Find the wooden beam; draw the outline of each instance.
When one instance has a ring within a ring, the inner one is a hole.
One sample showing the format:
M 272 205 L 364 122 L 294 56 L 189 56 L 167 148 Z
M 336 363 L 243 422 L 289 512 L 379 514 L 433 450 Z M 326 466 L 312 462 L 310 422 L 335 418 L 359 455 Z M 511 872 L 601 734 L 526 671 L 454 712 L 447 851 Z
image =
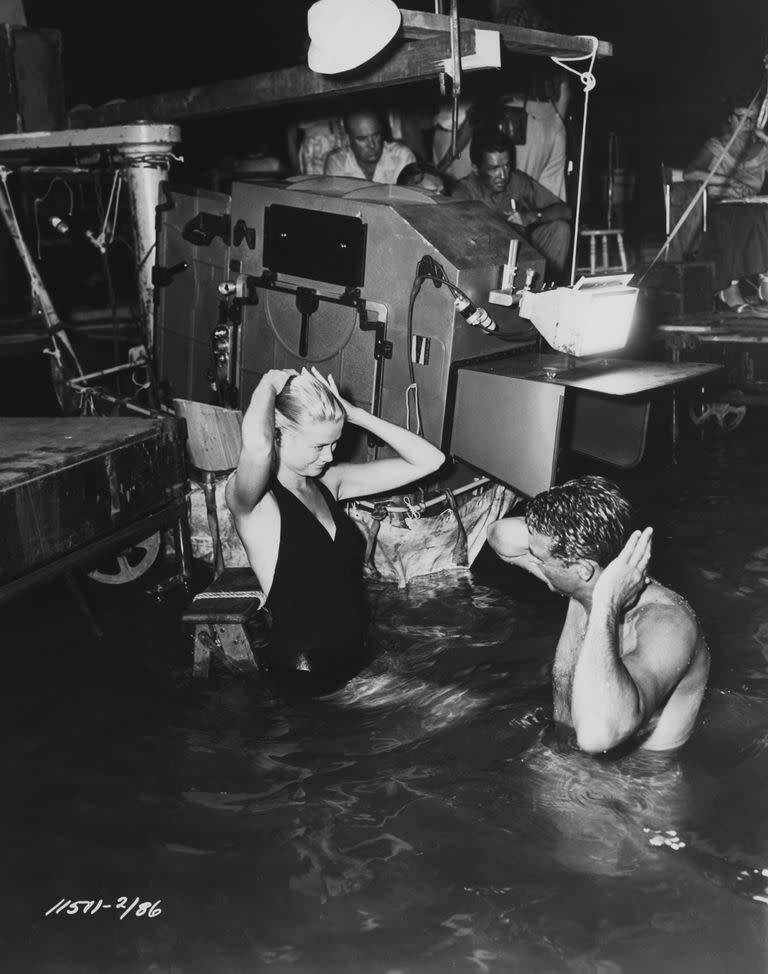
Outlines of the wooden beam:
M 123 124 L 135 119 L 179 122 L 252 109 L 306 101 L 348 93 L 360 92 L 438 77 L 451 55 L 449 35 L 437 33 L 422 40 L 394 40 L 391 55 L 382 63 L 372 63 L 355 72 L 339 76 L 319 75 L 302 65 L 261 74 L 156 95 L 120 103 L 109 104 L 93 109 L 78 109 L 70 112 L 69 120 L 72 127 L 82 128 Z M 499 43 L 496 37 L 496 53 L 486 53 L 488 37 L 479 37 L 475 29 L 466 29 L 461 36 L 461 60 L 468 59 L 467 69 L 499 66 Z
M 554 56 L 563 57 L 591 54 L 593 45 L 591 38 L 586 36 L 573 36 L 526 28 L 479 21 L 461 17 L 460 22 L 462 31 L 469 29 L 482 29 L 499 32 L 506 52 L 539 56 Z M 450 18 L 446 15 L 416 11 L 402 10 L 402 31 L 405 37 L 423 37 L 441 33 L 447 34 L 450 29 Z M 611 42 L 598 41 L 597 57 L 612 57 L 613 50 Z
M 91 109 L 76 109 L 70 113 L 70 126 L 76 128 L 119 125 L 138 120 L 177 122 L 370 90 L 438 77 L 445 70 L 451 56 L 449 33 L 451 19 L 446 15 L 403 10 L 400 34 L 382 56 L 355 72 L 337 76 L 317 75 L 303 65 L 262 74 L 169 92 Z M 500 67 L 498 54 L 501 43 L 508 53 L 565 57 L 591 54 L 593 42 L 589 37 L 565 35 L 461 18 L 461 39 L 462 70 L 469 71 Z M 598 41 L 598 57 L 612 55 L 611 43 Z

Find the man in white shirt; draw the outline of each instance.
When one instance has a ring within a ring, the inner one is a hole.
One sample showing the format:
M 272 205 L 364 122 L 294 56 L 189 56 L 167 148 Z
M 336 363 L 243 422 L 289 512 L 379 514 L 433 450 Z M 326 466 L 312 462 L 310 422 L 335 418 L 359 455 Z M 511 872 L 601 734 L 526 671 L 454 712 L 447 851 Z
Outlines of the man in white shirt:
M 324 170 L 326 175 L 350 176 L 380 183 L 395 184 L 401 170 L 407 165 L 416 161 L 414 153 L 404 143 L 384 140 L 382 122 L 374 112 L 362 111 L 346 115 L 344 122 L 349 138 L 350 147 L 333 150 L 326 158 Z

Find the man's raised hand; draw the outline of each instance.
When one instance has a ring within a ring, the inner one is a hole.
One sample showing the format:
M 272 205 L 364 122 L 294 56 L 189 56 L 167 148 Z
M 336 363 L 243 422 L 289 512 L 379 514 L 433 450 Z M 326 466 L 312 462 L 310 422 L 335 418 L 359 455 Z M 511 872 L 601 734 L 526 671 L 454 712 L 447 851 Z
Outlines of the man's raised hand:
M 592 596 L 592 604 L 620 613 L 633 604 L 648 583 L 647 571 L 650 561 L 653 529 L 648 527 L 641 531 L 634 531 L 619 554 L 603 570 L 595 586 Z

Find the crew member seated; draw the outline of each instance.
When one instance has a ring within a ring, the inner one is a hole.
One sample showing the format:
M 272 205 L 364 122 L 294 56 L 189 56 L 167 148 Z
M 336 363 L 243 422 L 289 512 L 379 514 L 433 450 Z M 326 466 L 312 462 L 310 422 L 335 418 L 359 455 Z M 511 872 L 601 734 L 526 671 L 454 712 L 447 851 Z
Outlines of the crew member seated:
M 404 166 L 417 161 L 414 152 L 402 142 L 384 140 L 384 124 L 376 113 L 371 111 L 360 111 L 344 116 L 344 126 L 349 138 L 349 146 L 336 149 L 329 153 L 325 161 L 324 171 L 326 175 L 339 176 L 349 176 L 379 183 L 394 184 Z
M 289 688 L 324 693 L 339 687 L 366 664 L 367 612 L 362 576 L 362 535 L 346 515 L 341 502 L 354 498 L 398 489 L 433 473 L 445 460 L 442 452 L 420 437 L 343 400 L 331 376 L 326 380 L 314 371 L 273 370 L 266 373 L 255 390 L 242 422 L 242 447 L 237 469 L 226 485 L 226 500 L 250 563 L 267 598 L 270 628 L 265 664 L 270 677 Z M 345 421 L 360 427 L 392 449 L 398 456 L 366 463 L 332 462 Z
M 526 174 L 514 168 L 515 147 L 504 134 L 493 128 L 481 128 L 474 133 L 470 148 L 473 173 L 456 183 L 452 195 L 455 199 L 479 200 L 500 214 L 524 236 L 546 258 L 551 275 L 561 280 L 565 270 L 571 243 L 571 208 L 547 189 Z
M 760 193 L 768 173 L 768 136 L 756 126 L 758 109 L 745 98 L 735 99 L 728 112 L 726 124 L 720 134 L 709 139 L 686 168 L 684 175 L 685 181 L 698 182 L 708 178 L 707 193 L 718 204 L 710 208 L 708 232 L 703 235 L 699 252 L 700 258 L 713 261 L 715 270 L 716 304 L 737 313 L 768 317 L 768 223 L 765 206 L 735 205 L 726 201 L 747 199 Z M 752 304 L 746 300 L 741 283 L 744 279 L 754 277 L 758 279 L 756 301 Z

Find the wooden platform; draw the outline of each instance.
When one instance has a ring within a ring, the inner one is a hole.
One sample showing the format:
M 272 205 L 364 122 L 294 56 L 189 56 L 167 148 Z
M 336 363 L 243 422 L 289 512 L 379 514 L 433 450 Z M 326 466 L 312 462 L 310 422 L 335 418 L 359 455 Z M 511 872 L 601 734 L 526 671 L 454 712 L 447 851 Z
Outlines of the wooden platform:
M 0 419 L 0 537 L 0 603 L 30 587 L 60 574 L 91 564 L 109 550 L 119 550 L 165 526 L 175 526 L 178 552 L 183 576 L 189 577 L 189 551 L 186 506 L 185 427 L 172 417 L 158 419 L 59 417 Z
M 688 314 L 666 319 L 656 327 L 656 337 L 661 338 L 667 335 L 684 334 L 703 336 L 732 336 L 733 341 L 744 341 L 739 336 L 750 335 L 757 344 L 768 340 L 768 318 L 746 311 L 740 314 L 731 311 L 713 310 L 712 311 Z
M 692 358 L 715 361 L 723 366 L 723 387 L 716 395 L 718 399 L 760 406 L 768 405 L 768 318 L 746 312 L 741 314 L 721 310 L 676 317 L 657 326 L 654 337 L 658 341 L 663 341 L 669 361 L 676 365 Z

